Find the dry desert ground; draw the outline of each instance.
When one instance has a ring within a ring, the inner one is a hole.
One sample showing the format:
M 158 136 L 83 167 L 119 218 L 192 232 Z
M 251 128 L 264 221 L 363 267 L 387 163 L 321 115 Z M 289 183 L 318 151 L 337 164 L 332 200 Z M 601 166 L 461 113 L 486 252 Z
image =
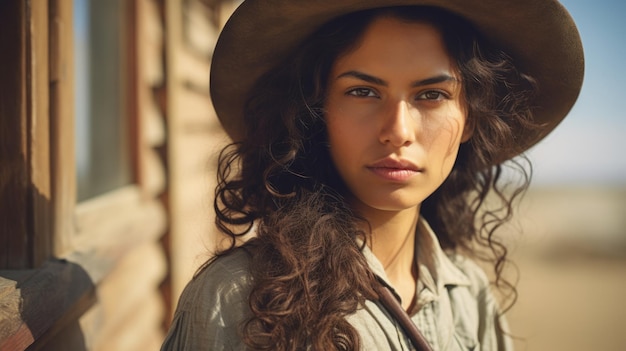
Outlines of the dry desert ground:
M 516 351 L 626 351 L 626 188 L 571 188 L 531 189 L 520 204 L 520 212 L 511 228 L 511 255 L 519 270 L 519 281 L 517 285 L 519 298 L 507 316 L 513 334 L 519 337 L 516 341 Z

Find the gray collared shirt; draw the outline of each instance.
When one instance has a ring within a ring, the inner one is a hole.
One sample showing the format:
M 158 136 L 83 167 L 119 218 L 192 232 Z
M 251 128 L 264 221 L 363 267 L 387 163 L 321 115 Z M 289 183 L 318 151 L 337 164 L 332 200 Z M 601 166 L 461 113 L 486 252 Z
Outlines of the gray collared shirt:
M 434 233 L 424 220 L 420 220 L 416 240 L 416 251 L 419 262 L 418 299 L 413 310 L 408 313 L 435 351 L 493 351 L 497 350 L 508 351 L 513 349 L 511 341 L 502 331 L 506 326 L 503 318 L 498 318 L 497 305 L 489 287 L 488 279 L 482 270 L 470 260 L 458 254 L 447 254 L 442 250 Z M 247 300 L 250 292 L 251 280 L 248 269 L 249 257 L 243 250 L 237 250 L 232 254 L 218 259 L 189 283 L 180 298 L 173 322 L 161 350 L 245 350 L 239 334 L 239 326 L 250 314 Z M 365 305 L 347 318 L 360 334 L 363 350 L 413 350 L 410 342 L 399 325 L 377 301 L 366 301 Z M 382 264 L 366 246 L 363 251 L 371 270 L 388 283 Z

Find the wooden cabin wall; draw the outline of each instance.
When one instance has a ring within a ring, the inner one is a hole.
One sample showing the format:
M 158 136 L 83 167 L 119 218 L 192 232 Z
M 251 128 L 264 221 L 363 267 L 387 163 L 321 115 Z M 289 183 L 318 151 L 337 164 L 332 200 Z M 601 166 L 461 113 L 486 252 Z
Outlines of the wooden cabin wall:
M 220 29 L 240 0 L 121 0 L 128 14 L 124 27 L 126 69 L 124 84 L 129 144 L 125 152 L 133 170 L 130 183 L 83 200 L 77 194 L 77 152 L 75 108 L 78 92 L 75 83 L 74 40 L 75 0 L 0 1 L 1 34 L 0 97 L 0 205 L 0 289 L 0 350 L 155 350 L 159 348 L 181 291 L 197 269 L 210 255 L 217 242 L 212 205 L 217 153 L 228 141 L 215 116 L 209 94 L 209 73 L 212 52 Z
M 137 118 L 134 127 L 137 139 L 135 157 L 139 202 L 151 202 L 160 209 L 151 217 L 147 216 L 131 231 L 126 232 L 132 242 L 126 251 L 117 258 L 114 266 L 97 286 L 97 303 L 79 319 L 89 350 L 158 350 L 163 334 L 162 325 L 168 309 L 162 297 L 159 287 L 168 274 L 168 265 L 165 252 L 160 241 L 169 228 L 169 216 L 167 209 L 167 156 L 166 105 L 167 83 L 165 77 L 165 20 L 163 14 L 163 2 L 158 0 L 135 0 L 134 16 L 136 20 L 133 36 L 136 40 L 132 43 L 135 48 L 134 107 Z M 135 213 L 130 207 L 127 213 Z
M 168 250 L 171 264 L 170 278 L 171 306 L 175 306 L 181 292 L 194 273 L 208 258 L 215 247 L 218 236 L 214 227 L 213 202 L 216 173 L 216 162 L 219 151 L 229 140 L 223 131 L 215 114 L 209 94 L 210 65 L 212 53 L 220 28 L 238 3 L 233 1 L 167 0 L 166 7 L 168 28 L 167 35 L 167 60 L 168 64 L 167 79 L 170 88 L 168 98 L 169 165 L 170 183 L 169 200 L 171 219 Z
M 74 82 L 74 0 L 7 0 L 0 3 L 2 65 L 0 84 L 0 126 L 2 130 L 2 146 L 0 150 L 0 201 L 5 211 L 0 216 L 0 241 L 10 244 L 0 249 L 0 350 L 156 350 L 160 347 L 171 307 L 160 290 L 169 273 L 167 250 L 163 243 L 170 230 L 168 157 L 166 33 L 165 0 L 143 0 L 121 1 L 126 16 L 123 35 L 125 39 L 124 61 L 127 66 L 124 82 L 129 147 L 123 151 L 131 162 L 132 174 L 130 183 L 83 200 L 77 198 L 75 123 L 74 109 L 77 91 Z
M 126 69 L 122 75 L 128 144 L 124 152 L 131 165 L 130 182 L 87 198 L 78 197 L 76 122 L 76 65 L 74 59 L 74 12 L 77 2 L 73 0 L 0 1 L 0 22 L 4 24 L 0 37 L 0 133 L 2 140 L 0 151 L 0 300 L 0 350 L 155 350 L 159 348 L 181 291 L 197 269 L 209 256 L 217 241 L 212 208 L 216 155 L 228 141 L 215 116 L 209 94 L 209 73 L 212 52 L 220 29 L 239 1 L 223 0 L 143 0 L 119 1 L 125 9 L 123 40 Z M 109 4 L 108 0 L 89 0 Z

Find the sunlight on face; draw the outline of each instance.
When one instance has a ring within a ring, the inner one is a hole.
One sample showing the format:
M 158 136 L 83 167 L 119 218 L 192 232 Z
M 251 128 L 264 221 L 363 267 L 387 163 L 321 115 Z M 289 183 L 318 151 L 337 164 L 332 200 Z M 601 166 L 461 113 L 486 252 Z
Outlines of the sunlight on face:
M 331 157 L 340 175 L 350 191 L 350 200 L 353 206 L 365 215 L 372 211 L 397 211 L 419 208 L 420 203 L 441 185 L 452 169 L 461 142 L 469 138 L 469 132 L 464 132 L 466 114 L 461 93 L 461 83 L 453 61 L 446 52 L 440 33 L 431 25 L 424 23 L 412 23 L 388 17 L 377 18 L 366 30 L 359 46 L 340 57 L 334 64 L 329 78 L 328 95 L 325 107 Z

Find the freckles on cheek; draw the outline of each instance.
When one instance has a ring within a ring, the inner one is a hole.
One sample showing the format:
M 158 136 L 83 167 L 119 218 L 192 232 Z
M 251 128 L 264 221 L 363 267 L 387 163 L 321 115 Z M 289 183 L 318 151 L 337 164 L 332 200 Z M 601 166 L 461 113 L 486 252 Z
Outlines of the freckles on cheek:
M 447 159 L 449 156 L 455 157 L 458 151 L 461 141 L 463 135 L 464 123 L 465 118 L 464 113 L 459 109 L 449 108 L 446 113 L 440 116 L 437 120 L 442 121 L 431 128 L 430 133 L 433 137 L 430 142 L 437 144 L 439 148 L 445 148 L 445 155 Z
M 457 158 L 462 135 L 462 122 L 455 119 L 449 119 L 445 123 L 433 128 L 429 134 L 431 137 L 425 148 L 430 156 L 431 164 L 436 167 L 432 169 L 437 170 L 439 178 L 443 179 L 447 178 Z
M 463 127 L 461 122 L 456 120 L 450 122 L 450 127 L 447 138 L 449 138 L 448 151 L 446 155 L 456 157 L 461 142 L 462 136 L 462 131 Z

